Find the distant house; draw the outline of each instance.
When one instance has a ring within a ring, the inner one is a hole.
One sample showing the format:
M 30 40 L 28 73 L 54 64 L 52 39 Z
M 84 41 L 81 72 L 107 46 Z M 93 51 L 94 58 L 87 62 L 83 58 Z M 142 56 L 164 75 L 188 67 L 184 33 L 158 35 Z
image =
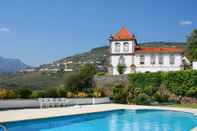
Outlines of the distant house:
M 20 73 L 29 73 L 38 71 L 34 68 L 26 68 L 28 69 L 24 69 L 17 71 Z
M 127 29 L 123 27 L 119 32 L 110 38 L 110 58 L 109 73 L 114 74 L 112 75 L 117 75 L 119 74 L 118 69 L 118 65 L 124 65 L 124 74 L 126 74 L 134 72 L 147 72 L 168 71 L 175 71 L 183 69 L 183 50 L 182 48 L 174 47 L 142 47 L 138 44 L 136 39 L 134 35 L 131 33 L 129 33 Z

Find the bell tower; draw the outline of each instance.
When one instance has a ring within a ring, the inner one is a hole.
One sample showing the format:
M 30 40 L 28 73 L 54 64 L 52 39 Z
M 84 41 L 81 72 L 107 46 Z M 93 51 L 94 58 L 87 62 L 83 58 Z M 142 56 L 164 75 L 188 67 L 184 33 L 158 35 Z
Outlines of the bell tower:
M 130 67 L 133 64 L 134 58 L 133 56 L 135 51 L 136 41 L 135 36 L 126 29 L 128 28 L 122 27 L 120 30 L 120 31 L 110 38 L 109 43 L 110 41 L 110 71 L 113 75 L 117 75 L 121 73 L 118 72 L 118 65 L 122 64 L 125 68 L 124 70 L 124 74 L 127 74 L 131 72 Z

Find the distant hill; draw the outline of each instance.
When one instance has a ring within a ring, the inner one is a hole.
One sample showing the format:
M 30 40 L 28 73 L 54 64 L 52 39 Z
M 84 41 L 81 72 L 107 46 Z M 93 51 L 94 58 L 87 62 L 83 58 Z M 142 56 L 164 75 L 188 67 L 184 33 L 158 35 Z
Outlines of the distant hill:
M 93 63 L 97 65 L 103 65 L 107 64 L 109 53 L 109 48 L 108 46 L 104 46 L 102 47 L 94 48 L 89 51 L 82 53 L 71 56 L 58 60 L 54 62 L 52 63 L 54 64 L 49 64 L 41 65 L 40 68 L 46 68 L 44 67 L 51 68 L 56 68 L 56 66 L 66 62 L 72 61 L 72 63 L 68 64 L 68 68 L 72 68 L 74 70 L 78 70 L 80 65 L 82 64 L 89 63 Z M 140 46 L 147 47 L 170 47 L 175 46 L 185 48 L 185 43 L 181 42 L 148 42 L 144 43 L 140 43 L 139 42 Z
M 0 74 L 5 74 L 14 73 L 19 70 L 28 68 L 29 66 L 25 64 L 18 59 L 5 58 L 1 57 L 0 58 Z

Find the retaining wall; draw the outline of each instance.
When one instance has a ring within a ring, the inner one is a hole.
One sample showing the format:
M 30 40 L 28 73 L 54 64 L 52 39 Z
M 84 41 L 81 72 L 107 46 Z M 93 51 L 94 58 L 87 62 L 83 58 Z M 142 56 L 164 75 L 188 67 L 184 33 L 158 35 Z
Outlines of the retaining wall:
M 38 99 L 15 99 L 11 100 L 0 100 L 0 109 L 8 109 L 25 108 L 36 108 L 40 107 L 40 103 L 39 103 Z M 110 101 L 109 97 L 105 97 L 101 98 L 68 98 L 68 105 L 82 105 L 99 104 L 110 103 Z

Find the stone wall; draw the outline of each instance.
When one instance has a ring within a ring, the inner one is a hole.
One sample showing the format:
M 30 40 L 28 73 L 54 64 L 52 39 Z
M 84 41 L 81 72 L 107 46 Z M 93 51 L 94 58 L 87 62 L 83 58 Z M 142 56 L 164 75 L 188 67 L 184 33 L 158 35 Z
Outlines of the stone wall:
M 93 83 L 94 87 L 103 88 L 101 89 L 105 88 L 105 94 L 109 96 L 110 94 L 111 96 L 111 88 L 115 85 L 120 84 L 127 85 L 128 83 L 128 75 L 110 75 L 106 76 L 95 76 L 93 80 Z

